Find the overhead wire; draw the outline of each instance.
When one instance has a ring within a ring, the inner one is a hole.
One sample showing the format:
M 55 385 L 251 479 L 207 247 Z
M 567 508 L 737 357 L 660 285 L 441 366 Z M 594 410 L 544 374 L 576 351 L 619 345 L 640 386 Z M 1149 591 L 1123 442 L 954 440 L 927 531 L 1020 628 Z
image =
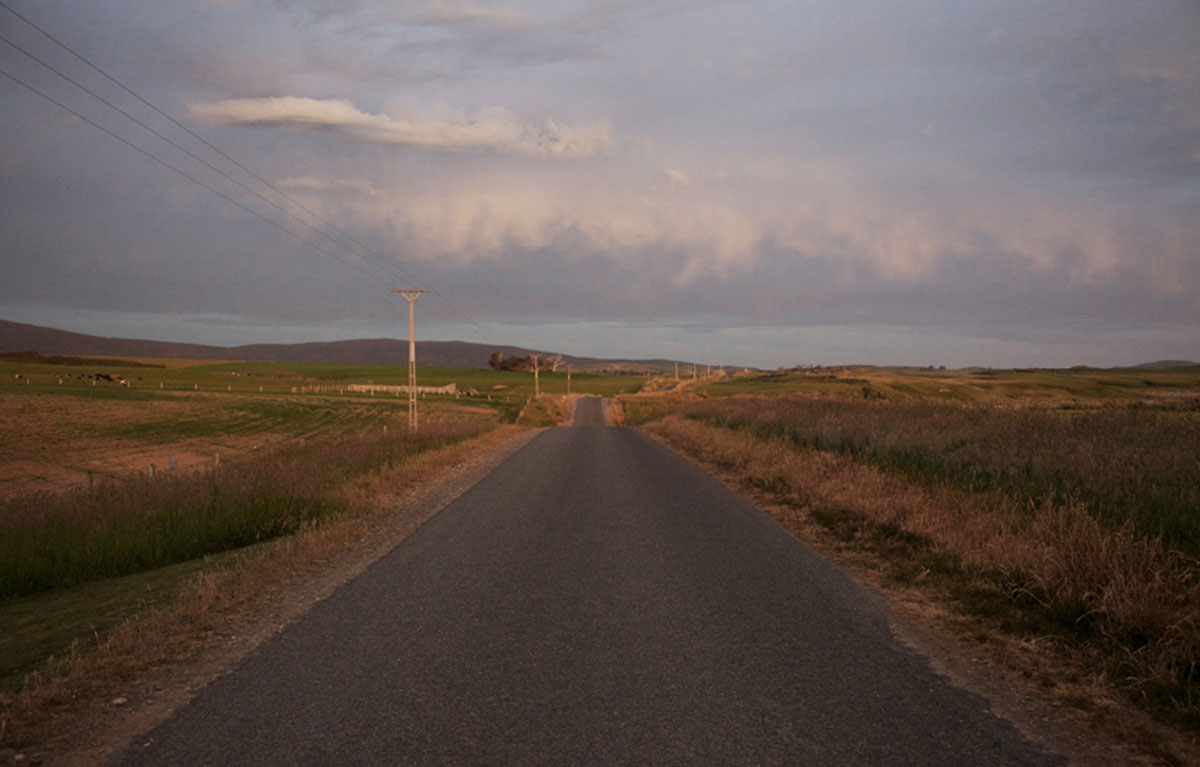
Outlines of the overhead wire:
M 8 45 L 133 122 L 232 183 L 326 239 L 338 247 L 345 248 L 343 244 L 333 239 L 314 226 L 294 216 L 280 206 L 179 144 L 128 112 L 69 76 L 57 68 L 0 34 L 0 41 Z
M 281 196 L 303 211 L 363 250 L 370 252 L 370 249 L 287 193 L 196 133 L 171 115 L 148 100 L 27 17 L 19 13 L 6 3 L 0 0 L 0 6 L 53 42 L 62 49 L 117 86 L 144 105 L 251 177 Z
M 140 147 L 111 130 L 14 75 L 0 68 L 0 75 L 23 87 L 159 164 L 171 170 L 275 228 L 305 244 L 310 246 L 359 271 L 375 280 L 379 279 L 378 275 L 367 272 L 358 265 L 289 229 L 221 191 Z
M 414 279 L 410 272 L 393 261 L 382 256 L 237 160 L 199 135 L 41 27 L 0 0 L 0 6 L 96 72 L 233 165 L 357 247 L 356 251 L 218 168 L 28 51 L 0 36 L 1 40 L 171 145 L 193 159 L 324 238 L 338 247 L 393 276 Z M 219 195 L 230 202 L 325 253 L 348 265 L 353 264 L 284 228 L 262 215 L 141 149 L 7 73 L 1 73 L 123 142 Z M 478 318 L 471 317 L 440 291 L 433 289 L 433 293 L 456 314 L 473 324 Z

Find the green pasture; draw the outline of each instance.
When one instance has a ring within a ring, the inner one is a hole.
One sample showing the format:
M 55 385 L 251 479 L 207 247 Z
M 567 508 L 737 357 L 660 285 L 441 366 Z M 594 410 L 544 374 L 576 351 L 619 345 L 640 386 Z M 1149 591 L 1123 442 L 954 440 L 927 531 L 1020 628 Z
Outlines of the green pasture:
M 39 668 L 50 658 L 67 658 L 78 643 L 87 643 L 122 621 L 148 609 L 160 609 L 169 605 L 184 580 L 201 572 L 218 567 L 237 554 L 226 553 L 120 577 L 106 579 L 73 587 L 0 601 L 0 624 L 10 627 L 11 631 L 0 633 L 0 692 L 17 692 L 26 674 Z
M 160 364 L 164 367 L 135 367 L 115 361 L 111 364 L 61 365 L 0 362 L 0 391 L 46 391 L 83 396 L 137 400 L 153 392 L 169 393 L 185 391 L 236 394 L 294 394 L 319 393 L 366 399 L 369 394 L 334 391 L 330 388 L 354 384 L 407 385 L 408 373 L 407 365 L 361 365 L 229 362 L 184 364 L 169 360 L 136 360 L 143 363 Z M 527 399 L 536 390 L 532 372 L 424 367 L 417 365 L 417 383 L 421 386 L 444 386 L 454 382 L 460 391 L 473 388 L 481 401 Z M 645 379 L 635 376 L 618 376 L 595 373 L 571 373 L 570 392 L 607 396 L 637 392 Z M 543 393 L 565 393 L 569 390 L 566 371 L 539 373 L 538 389 Z M 100 373 L 114 380 L 93 378 Z M 118 383 L 123 378 L 129 385 Z

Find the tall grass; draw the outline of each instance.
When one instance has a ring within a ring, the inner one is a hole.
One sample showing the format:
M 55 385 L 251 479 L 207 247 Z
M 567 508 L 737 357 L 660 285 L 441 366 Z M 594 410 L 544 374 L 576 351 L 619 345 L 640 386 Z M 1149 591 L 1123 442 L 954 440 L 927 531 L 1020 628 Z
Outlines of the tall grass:
M 771 494 L 850 545 L 874 547 L 885 567 L 906 570 L 901 560 L 911 560 L 922 578 L 932 572 L 944 574 L 968 610 L 1002 616 L 1008 629 L 1064 643 L 1115 686 L 1151 708 L 1169 711 L 1200 727 L 1200 564 L 1195 555 L 1200 537 L 1200 412 L 1164 408 L 1110 407 L 1084 412 L 963 407 L 921 403 L 827 402 L 755 397 L 703 402 L 684 407 L 685 419 L 671 414 L 646 426 L 683 452 L 732 471 L 748 486 Z
M 762 438 L 781 438 L 800 448 L 830 451 L 867 461 L 921 481 L 946 484 L 966 490 L 998 490 L 1033 509 L 1045 503 L 1059 506 L 1082 505 L 1099 521 L 1113 528 L 1129 525 L 1142 537 L 1158 539 L 1191 554 L 1200 554 L 1200 409 L 1179 407 L 1115 404 L 1087 410 L 966 406 L 925 401 L 899 402 L 836 402 L 790 398 L 735 398 L 704 402 L 686 409 L 687 416 L 719 426 L 743 430 Z
M 477 421 L 426 424 L 419 433 L 363 434 L 285 446 L 208 471 L 181 476 L 134 477 L 104 483 L 94 489 L 27 496 L 0 502 L 0 599 L 156 568 L 243 546 L 293 532 L 305 524 L 348 509 L 350 504 L 342 490 L 348 480 L 385 469 L 415 454 L 473 436 L 488 428 Z

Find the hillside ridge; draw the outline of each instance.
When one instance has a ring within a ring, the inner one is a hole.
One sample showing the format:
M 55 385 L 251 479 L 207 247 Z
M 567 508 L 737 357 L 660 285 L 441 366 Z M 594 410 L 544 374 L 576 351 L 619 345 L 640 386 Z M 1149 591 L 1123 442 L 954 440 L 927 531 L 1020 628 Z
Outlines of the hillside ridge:
M 44 355 L 66 355 L 134 358 L 171 358 L 230 361 L 347 364 L 406 364 L 408 357 L 407 340 L 382 338 L 278 344 L 249 344 L 229 347 L 223 346 L 139 339 L 104 337 L 0 319 L 0 353 L 35 352 Z M 557 353 L 514 346 L 458 341 L 417 341 L 417 359 L 422 366 L 461 368 L 488 368 L 488 355 L 498 351 L 506 357 L 536 354 L 547 356 Z M 676 363 L 672 360 L 634 360 L 585 357 L 563 354 L 563 362 L 578 370 L 609 369 L 616 368 L 633 371 L 658 371 Z

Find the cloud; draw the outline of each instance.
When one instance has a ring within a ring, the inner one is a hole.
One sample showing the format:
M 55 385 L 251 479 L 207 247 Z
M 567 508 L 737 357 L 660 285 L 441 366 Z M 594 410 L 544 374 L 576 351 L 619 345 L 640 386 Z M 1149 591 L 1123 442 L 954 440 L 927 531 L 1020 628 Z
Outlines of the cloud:
M 469 2 L 456 2 L 452 0 L 435 0 L 415 9 L 407 15 L 412 22 L 436 26 L 451 26 L 461 24 L 470 24 L 504 30 L 524 28 L 532 25 L 532 20 L 519 10 L 510 6 L 492 6 Z
M 662 171 L 672 185 L 688 185 L 691 181 L 690 176 L 684 172 L 673 168 L 667 168 Z
M 367 230 L 409 258 L 468 266 L 517 260 L 531 253 L 563 268 L 574 268 L 575 258 L 598 258 L 630 280 L 650 274 L 679 289 L 707 280 L 729 280 L 757 274 L 764 283 L 772 283 L 771 270 L 786 262 L 824 264 L 821 278 L 831 292 L 851 290 L 855 284 L 889 285 L 901 291 L 942 283 L 948 264 L 979 261 L 989 265 L 989 277 L 1030 274 L 1072 289 L 1096 288 L 1133 277 L 1148 290 L 1167 297 L 1200 289 L 1200 269 L 1194 257 L 1195 222 L 1186 209 L 1175 213 L 1121 200 L 1064 196 L 975 177 L 973 164 L 950 165 L 917 184 L 892 178 L 893 171 L 871 176 L 843 157 L 791 160 L 784 154 L 725 154 L 722 183 L 705 183 L 715 171 L 671 148 L 640 147 L 632 142 L 601 164 L 541 164 L 523 171 L 515 184 L 512 163 L 499 158 L 417 179 L 385 177 L 364 166 L 362 173 L 373 180 L 369 195 L 326 182 L 308 184 L 313 203 L 344 227 Z
M 217 102 L 189 104 L 188 111 L 190 118 L 213 124 L 344 131 L 363 141 L 381 144 L 395 144 L 440 151 L 487 150 L 536 157 L 563 158 L 583 158 L 608 151 L 613 145 L 610 129 L 604 125 L 560 125 L 550 120 L 540 123 L 524 121 L 507 109 L 496 107 L 485 108 L 471 116 L 445 117 L 422 115 L 403 117 L 386 114 L 372 114 L 361 111 L 349 100 L 284 96 L 278 97 L 231 99 Z
M 433 26 L 452 26 L 462 24 L 493 27 L 501 29 L 523 27 L 532 23 L 529 17 L 520 10 L 510 5 L 494 5 L 463 0 L 429 0 L 423 3 L 392 3 L 375 0 L 274 0 L 273 5 L 286 10 L 298 10 L 317 18 L 344 17 L 373 12 L 412 23 Z
M 569 166 L 553 166 L 537 177 L 526 176 L 516 185 L 507 165 L 487 171 L 476 168 L 460 177 L 400 184 L 377 177 L 372 183 L 309 178 L 293 185 L 306 204 L 346 228 L 371 232 L 374 240 L 389 243 L 388 250 L 425 263 L 456 264 L 459 268 L 487 263 L 506 263 L 535 253 L 563 267 L 572 267 L 581 259 L 597 259 L 629 277 L 652 272 L 676 285 L 729 275 L 753 266 L 764 223 L 742 207 L 687 193 L 692 187 L 666 187 L 650 169 L 640 179 L 635 171 L 617 172 L 608 181 L 587 180 Z
M 301 189 L 316 191 L 341 190 L 353 190 L 368 193 L 372 192 L 374 188 L 370 182 L 360 179 L 338 178 L 325 178 L 314 176 L 293 176 L 280 179 L 275 184 L 286 188 Z

